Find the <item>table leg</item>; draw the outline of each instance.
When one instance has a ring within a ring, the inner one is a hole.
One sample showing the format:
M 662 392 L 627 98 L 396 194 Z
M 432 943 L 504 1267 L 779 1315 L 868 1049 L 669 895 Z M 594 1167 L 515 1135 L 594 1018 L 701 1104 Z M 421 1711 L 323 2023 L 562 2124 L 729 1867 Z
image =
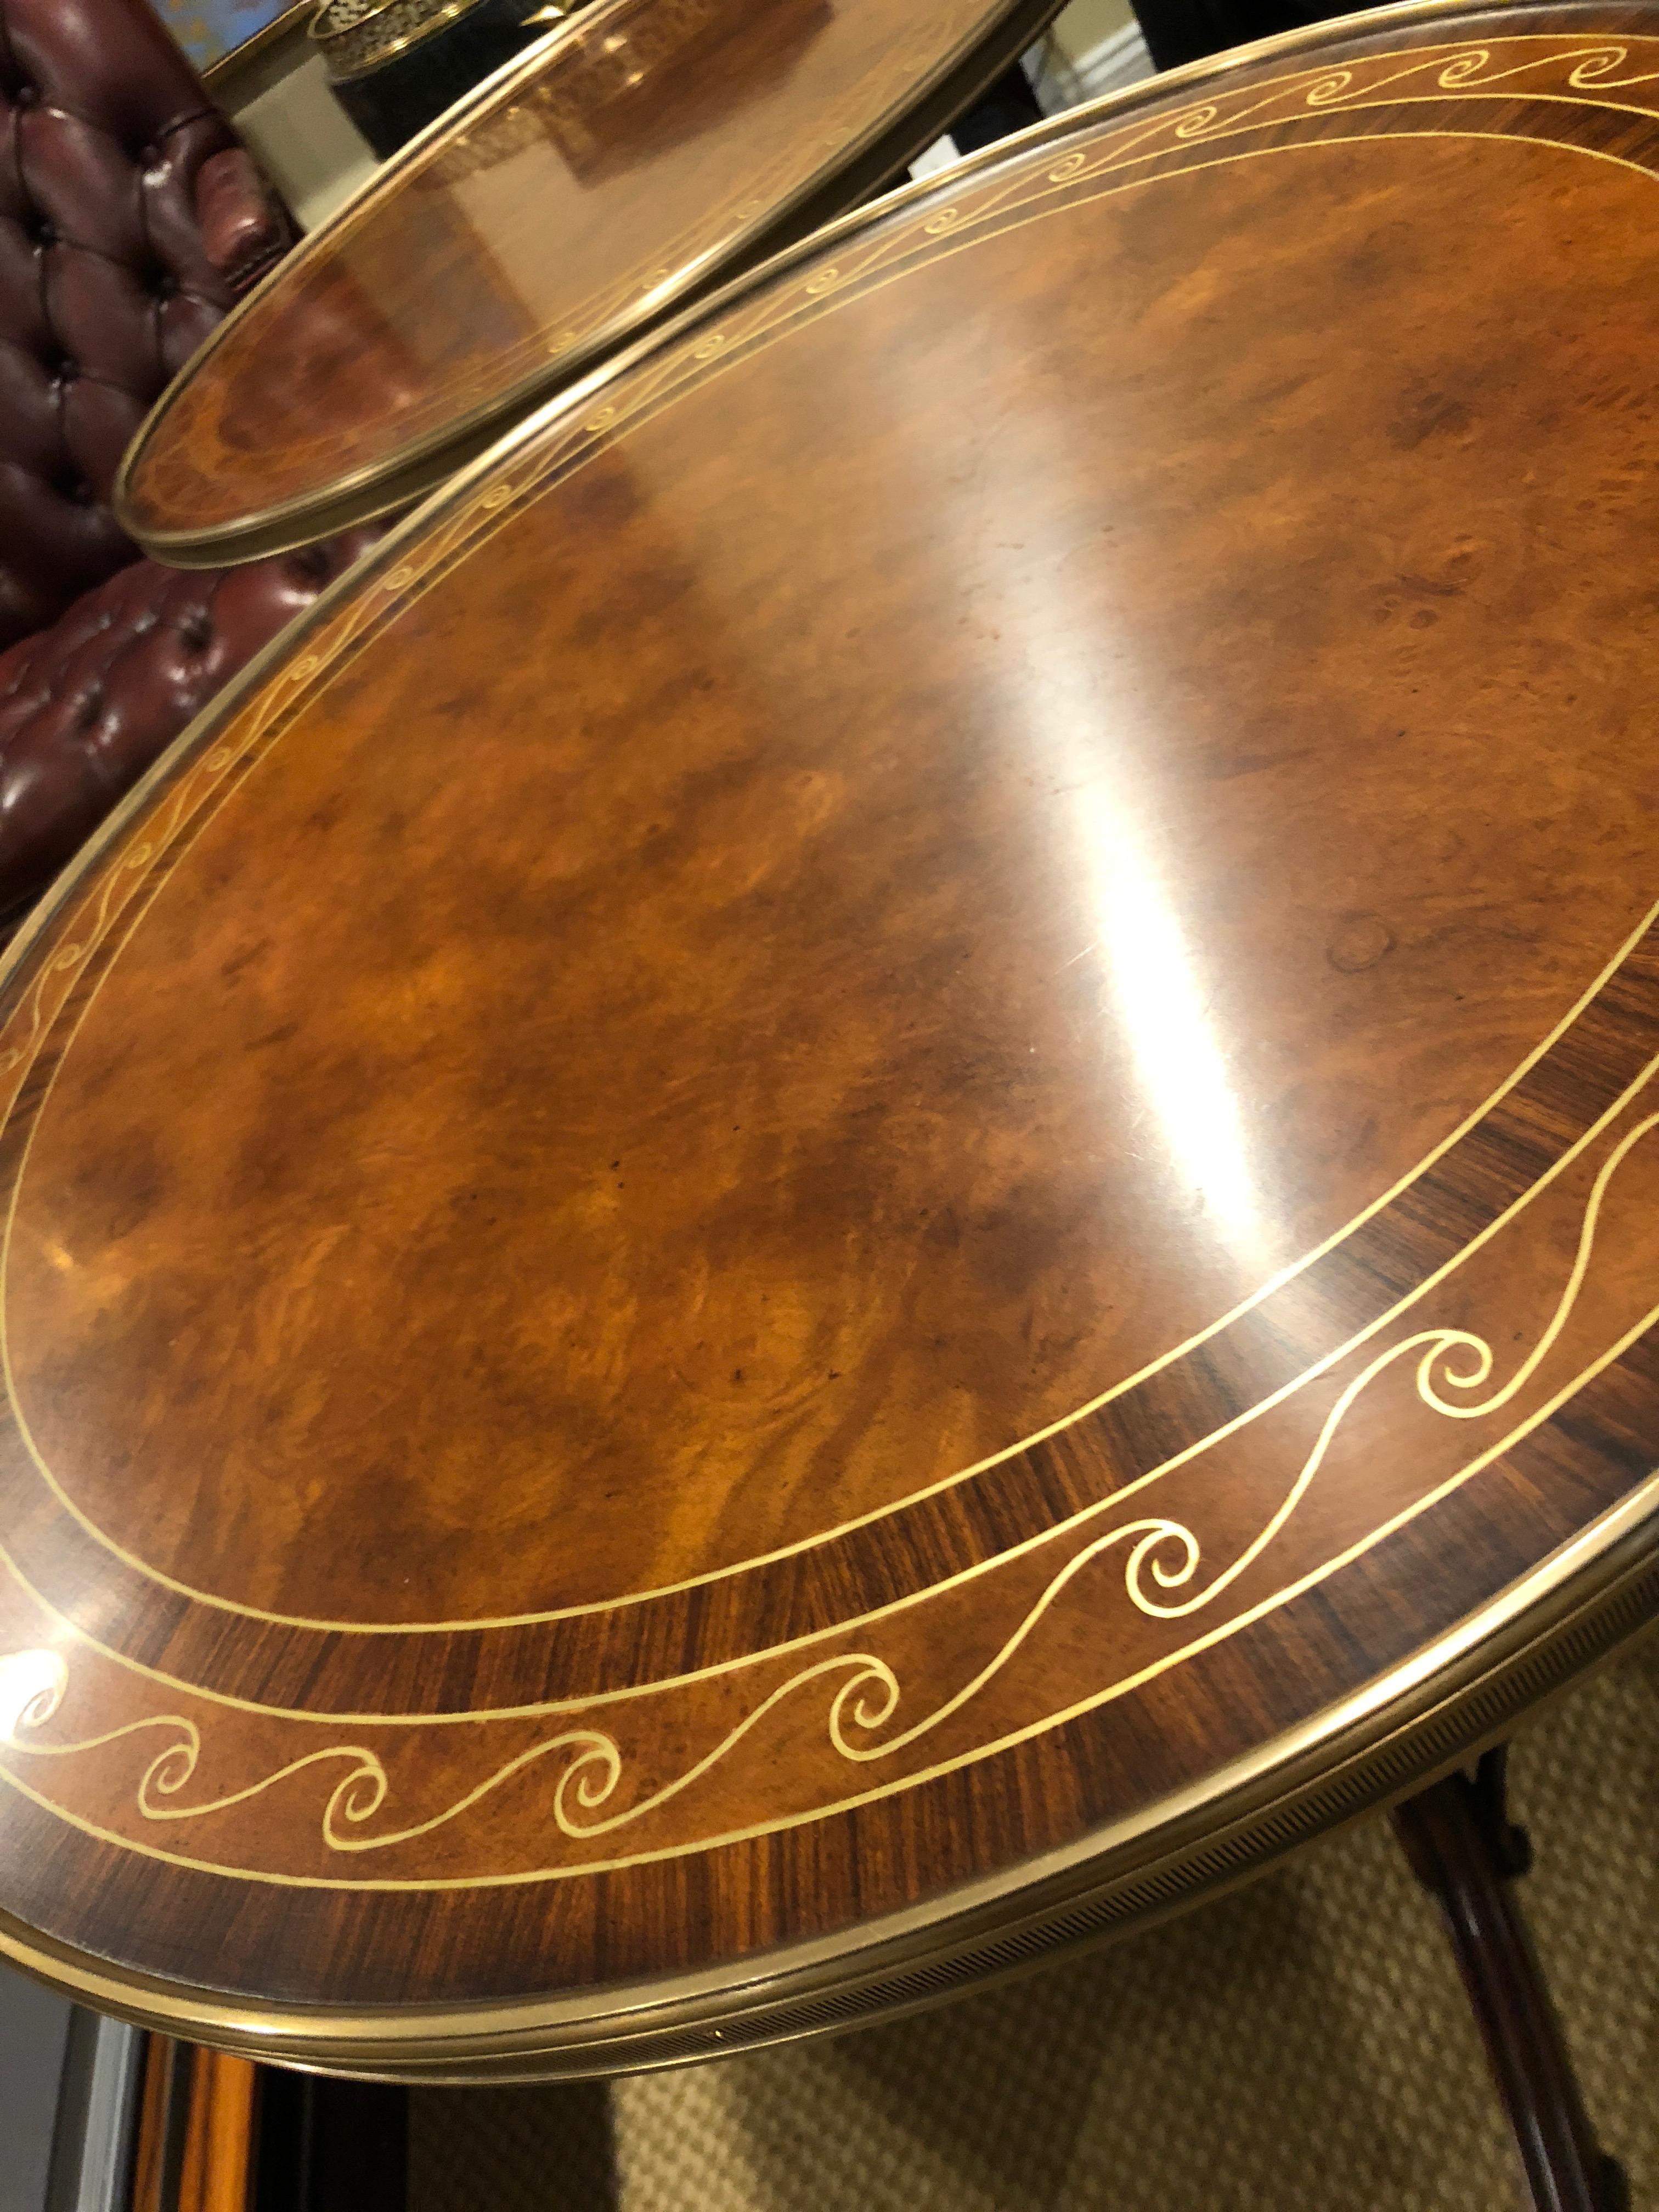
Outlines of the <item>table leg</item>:
M 1474 1775 L 1455 1773 L 1396 1808 L 1392 1817 L 1397 1835 L 1416 1878 L 1435 1896 L 1484 2040 L 1491 2069 L 1515 2136 L 1534 2212 L 1628 2212 L 1630 2191 L 1623 2169 L 1597 2142 L 1540 1966 L 1511 1885 L 1532 1863 L 1528 1837 L 1509 1820 L 1505 1795 L 1505 1746 L 1483 1755 Z

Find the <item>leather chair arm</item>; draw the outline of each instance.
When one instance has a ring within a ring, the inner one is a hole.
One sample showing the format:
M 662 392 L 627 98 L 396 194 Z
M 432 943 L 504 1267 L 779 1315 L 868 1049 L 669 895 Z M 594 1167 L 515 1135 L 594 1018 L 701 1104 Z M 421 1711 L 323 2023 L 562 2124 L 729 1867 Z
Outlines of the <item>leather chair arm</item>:
M 259 173 L 247 151 L 240 146 L 217 152 L 202 164 L 195 184 L 195 210 L 207 259 L 239 296 L 257 283 L 290 247 L 295 232 L 289 216 Z
M 379 538 L 387 526 L 382 521 L 289 555 L 225 571 L 183 573 L 140 559 L 82 597 L 55 625 L 0 653 L 0 937 L 130 786 L 235 672 Z

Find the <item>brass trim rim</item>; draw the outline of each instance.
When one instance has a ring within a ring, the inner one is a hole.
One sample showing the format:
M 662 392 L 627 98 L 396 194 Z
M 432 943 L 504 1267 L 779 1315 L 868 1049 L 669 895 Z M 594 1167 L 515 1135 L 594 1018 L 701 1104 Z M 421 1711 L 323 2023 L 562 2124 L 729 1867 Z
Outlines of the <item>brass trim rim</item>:
M 0 1957 L 79 1999 L 148 2027 L 308 2070 L 407 2081 L 538 2081 L 656 2069 L 901 2014 L 1062 1956 L 1068 1948 L 1168 1916 L 1250 1877 L 1323 1832 L 1422 1788 L 1659 1617 L 1659 1471 L 1531 1571 L 1377 1680 L 1189 1789 L 1065 1846 L 841 1936 L 820 1937 L 654 1984 L 616 1984 L 584 1993 L 445 2008 L 264 2006 L 205 1988 L 112 1971 L 107 1961 L 32 1933 L 9 1915 L 0 1915 Z

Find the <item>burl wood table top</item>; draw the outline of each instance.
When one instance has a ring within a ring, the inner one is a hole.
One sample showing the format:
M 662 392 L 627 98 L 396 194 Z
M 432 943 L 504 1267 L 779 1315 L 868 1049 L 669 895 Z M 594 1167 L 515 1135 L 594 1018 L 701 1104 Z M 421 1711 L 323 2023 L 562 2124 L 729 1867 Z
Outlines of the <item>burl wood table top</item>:
M 1172 80 L 892 199 L 728 292 L 526 426 L 398 531 L 188 736 L 48 905 L 0 978 L 5 1406 L 0 1425 L 0 1948 L 91 1996 L 219 2041 L 343 2067 L 536 2074 L 690 2057 L 915 2002 L 1193 1896 L 1446 1763 L 1650 1614 L 1659 1486 L 1659 780 L 1652 740 L 1659 263 L 1659 10 L 1510 7 L 1376 16 Z
M 1061 0 L 597 0 L 410 144 L 364 192 L 311 236 L 178 378 L 135 441 L 116 493 L 123 523 L 158 559 L 208 566 L 283 550 L 404 504 L 475 454 L 530 408 L 696 292 L 817 227 L 890 179 L 1038 33 Z

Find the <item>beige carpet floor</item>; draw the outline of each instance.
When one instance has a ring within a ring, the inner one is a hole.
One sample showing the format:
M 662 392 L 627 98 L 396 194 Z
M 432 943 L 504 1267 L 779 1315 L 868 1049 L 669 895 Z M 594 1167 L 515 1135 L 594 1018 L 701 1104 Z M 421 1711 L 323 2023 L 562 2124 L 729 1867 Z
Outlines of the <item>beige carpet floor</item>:
M 412 2212 L 1510 2212 L 1519 2201 L 1512 2157 L 1432 1905 L 1411 1884 L 1386 1825 L 1376 1820 L 1314 1847 L 1282 1870 L 1176 1923 L 1018 1984 L 890 2027 L 613 2085 L 417 2093 L 412 2130 Z M 1635 2212 L 1659 2212 L 1659 1642 L 1580 1686 L 1522 1733 L 1511 1762 L 1513 1807 L 1532 1832 L 1537 1864 L 1521 1890 L 1577 2056 L 1593 2119 L 1630 2172 Z

